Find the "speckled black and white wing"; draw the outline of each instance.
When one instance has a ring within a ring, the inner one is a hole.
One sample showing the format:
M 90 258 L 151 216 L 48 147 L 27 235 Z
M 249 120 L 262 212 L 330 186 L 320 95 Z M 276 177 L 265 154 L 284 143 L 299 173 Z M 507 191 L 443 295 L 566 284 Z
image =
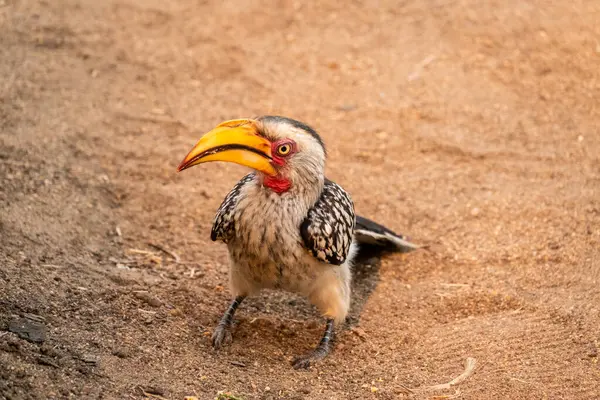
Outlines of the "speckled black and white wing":
M 211 233 L 211 241 L 221 240 L 227 243 L 234 234 L 235 230 L 234 221 L 234 212 L 239 200 L 242 188 L 254 179 L 255 173 L 250 173 L 241 179 L 234 187 L 225 198 L 219 208 L 215 217 Z
M 355 219 L 354 205 L 349 195 L 338 185 L 326 179 L 320 198 L 309 211 L 307 216 L 301 225 L 300 230 L 305 245 L 317 259 L 336 265 L 340 265 L 344 263 L 348 255 L 354 237 Z

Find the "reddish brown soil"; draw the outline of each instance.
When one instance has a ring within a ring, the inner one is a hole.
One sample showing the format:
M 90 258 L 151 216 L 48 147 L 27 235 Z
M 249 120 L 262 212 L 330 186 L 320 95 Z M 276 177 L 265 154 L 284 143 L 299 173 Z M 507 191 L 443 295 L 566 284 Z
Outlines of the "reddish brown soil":
M 170 399 L 213 399 L 220 390 L 244 399 L 442 399 L 591 399 L 600 397 L 600 4 L 597 0 L 520 1 L 506 0 L 321 2 L 318 6 L 292 1 L 270 1 L 0 0 L 0 398 L 143 398 L 145 393 Z M 235 165 L 210 164 L 177 175 L 174 168 L 200 135 L 224 119 L 277 113 L 305 121 L 320 131 L 330 149 L 328 175 L 352 193 L 358 212 L 430 246 L 429 250 L 371 261 L 357 269 L 354 307 L 350 327 L 340 333 L 336 351 L 324 362 L 306 372 L 293 371 L 288 362 L 317 343 L 323 322 L 305 301 L 282 293 L 266 293 L 241 306 L 234 344 L 218 354 L 209 347 L 210 332 L 228 303 L 226 248 L 208 239 L 212 218 L 221 200 L 245 170 Z M 37 343 L 22 339 L 8 327 L 20 318 L 46 328 L 45 340 Z M 428 389 L 460 375 L 469 356 L 477 361 L 473 374 L 449 389 Z

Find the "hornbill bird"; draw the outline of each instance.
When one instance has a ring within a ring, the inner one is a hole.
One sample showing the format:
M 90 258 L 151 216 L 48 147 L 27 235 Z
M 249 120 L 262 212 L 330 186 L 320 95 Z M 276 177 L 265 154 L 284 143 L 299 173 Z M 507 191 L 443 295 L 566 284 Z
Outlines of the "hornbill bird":
M 306 368 L 329 353 L 335 325 L 344 321 L 349 310 L 352 261 L 362 245 L 406 253 L 418 248 L 404 237 L 368 219 L 355 215 L 354 206 L 349 194 L 341 187 L 324 176 L 326 150 L 323 141 L 316 131 L 302 122 L 279 116 L 264 116 L 254 119 L 240 119 L 223 122 L 202 137 L 181 162 L 178 171 L 203 163 L 213 161 L 233 162 L 255 170 L 240 180 L 225 198 L 217 212 L 211 232 L 211 239 L 226 242 L 229 251 L 230 261 L 229 279 L 232 301 L 216 328 L 212 337 L 213 348 L 217 349 L 232 340 L 231 328 L 235 311 L 244 299 L 262 289 L 279 289 L 304 295 L 327 319 L 325 331 L 317 347 L 308 354 L 296 358 L 292 363 L 295 369 Z

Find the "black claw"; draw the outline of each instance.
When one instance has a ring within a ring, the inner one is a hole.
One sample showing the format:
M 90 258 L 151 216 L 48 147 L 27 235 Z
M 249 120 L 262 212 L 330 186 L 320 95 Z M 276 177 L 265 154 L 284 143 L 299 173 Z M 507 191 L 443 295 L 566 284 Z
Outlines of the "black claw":
M 324 358 L 329 352 L 329 350 L 324 351 L 320 351 L 317 349 L 312 352 L 302 356 L 297 357 L 293 360 L 292 364 L 293 368 L 297 370 L 304 369 L 308 369 L 312 365 L 313 365 L 318 361 Z
M 227 345 L 232 343 L 233 339 L 230 326 L 225 326 L 220 324 L 216 327 L 212 337 L 212 344 L 214 349 L 216 350 L 220 349 L 223 345 Z
M 310 357 L 306 356 L 300 356 L 302 357 L 298 357 L 293 361 L 292 365 L 294 369 L 298 370 L 303 369 L 307 369 L 311 366 L 311 362 Z

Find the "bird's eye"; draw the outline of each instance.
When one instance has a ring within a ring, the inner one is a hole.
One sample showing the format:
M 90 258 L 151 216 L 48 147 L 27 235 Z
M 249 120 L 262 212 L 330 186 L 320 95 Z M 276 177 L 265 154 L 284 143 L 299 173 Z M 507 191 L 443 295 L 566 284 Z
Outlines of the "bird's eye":
M 291 148 L 290 144 L 283 144 L 278 147 L 277 151 L 280 155 L 284 156 L 289 154 L 291 150 Z

